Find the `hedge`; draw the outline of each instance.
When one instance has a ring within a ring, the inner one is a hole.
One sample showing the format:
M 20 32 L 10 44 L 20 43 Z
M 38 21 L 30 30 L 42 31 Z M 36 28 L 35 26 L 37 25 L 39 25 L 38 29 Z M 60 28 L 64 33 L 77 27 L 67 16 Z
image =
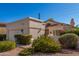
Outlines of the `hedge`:
M 18 55 L 22 56 L 26 56 L 34 54 L 33 53 L 33 48 L 24 48 Z
M 15 34 L 16 41 L 17 43 L 25 45 L 32 43 L 31 42 L 32 35 L 25 35 L 17 34 L 16 36 Z
M 39 52 L 48 53 L 57 52 L 61 50 L 61 45 L 59 43 L 48 37 L 42 36 L 41 36 L 36 39 L 34 41 L 32 46 L 34 50 L 34 52 Z
M 13 41 L 0 41 L 0 52 L 2 52 L 10 50 L 15 48 L 16 47 L 16 43 Z
M 6 34 L 0 34 L 0 41 L 6 40 Z
M 79 37 L 79 30 L 75 30 L 71 31 L 72 30 L 68 30 L 66 31 L 62 31 L 64 32 L 60 31 L 60 35 L 66 34 L 69 33 L 73 33 L 78 35 Z
M 63 48 L 75 49 L 77 46 L 77 42 L 79 38 L 76 34 L 72 33 L 66 33 L 68 34 L 61 35 L 59 39 L 59 41 L 61 44 Z

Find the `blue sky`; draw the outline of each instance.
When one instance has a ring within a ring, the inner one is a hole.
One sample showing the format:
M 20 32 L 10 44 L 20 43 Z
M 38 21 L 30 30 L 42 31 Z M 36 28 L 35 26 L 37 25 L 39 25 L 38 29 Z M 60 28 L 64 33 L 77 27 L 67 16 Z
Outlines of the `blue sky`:
M 0 4 L 0 22 L 10 22 L 18 20 L 24 18 L 31 16 L 32 17 L 38 18 L 38 13 L 40 13 L 41 17 L 41 18 L 43 21 L 49 19 L 47 18 L 52 18 L 57 21 L 65 23 L 69 23 L 71 19 L 71 18 L 75 18 L 74 19 L 77 25 L 79 22 L 79 4 L 66 4 L 62 3 L 64 4 L 58 3 L 60 4 L 56 3 L 55 4 L 53 3 L 50 4 L 49 2 L 49 4 L 45 3 L 42 4 L 40 3 L 41 4 L 37 3 L 38 4 L 32 3 L 26 3 L 24 4 Z

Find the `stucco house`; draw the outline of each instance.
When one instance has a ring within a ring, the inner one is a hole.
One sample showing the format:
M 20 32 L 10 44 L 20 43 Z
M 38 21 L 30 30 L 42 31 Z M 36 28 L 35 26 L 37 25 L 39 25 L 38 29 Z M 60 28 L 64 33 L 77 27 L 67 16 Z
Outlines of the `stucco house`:
M 53 34 L 51 35 L 56 36 L 60 35 L 60 31 L 70 30 L 74 30 L 74 27 L 75 23 L 73 18 L 71 19 L 70 24 L 63 23 L 59 22 L 56 21 L 51 18 L 49 19 L 46 21 L 45 20 L 46 26 L 46 32 L 48 35 Z
M 37 38 L 39 36 L 44 34 L 45 32 L 45 24 L 41 21 L 38 19 L 32 17 L 28 17 L 23 19 L 10 23 L 9 22 L 6 26 L 7 30 L 7 38 L 12 40 L 16 40 L 15 39 L 14 35 L 19 34 L 31 34 L 33 38 Z
M 72 19 L 70 24 L 61 23 L 56 21 L 52 19 L 51 18 L 46 21 L 42 21 L 39 19 L 31 17 L 28 17 L 14 22 L 3 24 L 1 22 L 0 27 L 0 34 L 6 34 L 7 35 L 7 39 L 15 41 L 15 39 L 14 35 L 19 34 L 31 34 L 33 38 L 36 38 L 41 35 L 45 34 L 49 35 L 52 34 L 52 36 L 56 36 L 59 35 L 59 31 L 62 30 L 73 29 L 74 24 L 75 24 L 73 20 L 74 19 Z

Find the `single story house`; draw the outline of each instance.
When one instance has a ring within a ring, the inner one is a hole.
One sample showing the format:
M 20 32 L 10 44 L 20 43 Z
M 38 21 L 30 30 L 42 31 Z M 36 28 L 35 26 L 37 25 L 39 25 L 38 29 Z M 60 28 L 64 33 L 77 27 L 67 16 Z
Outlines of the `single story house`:
M 14 22 L 3 24 L 4 23 L 0 23 L 0 34 L 6 34 L 7 35 L 7 39 L 15 41 L 15 39 L 14 35 L 19 34 L 28 34 L 32 35 L 33 38 L 36 38 L 41 35 L 45 34 L 49 35 L 52 34 L 54 36 L 59 35 L 59 30 L 62 30 L 73 29 L 74 23 L 72 19 L 70 24 L 61 23 L 53 20 L 54 19 L 49 19 L 46 21 L 45 22 L 40 20 L 40 19 L 35 18 L 31 17 L 28 17 Z
M 37 38 L 39 36 L 44 34 L 45 32 L 45 24 L 41 21 L 38 19 L 32 17 L 28 17 L 24 19 L 23 19 L 10 23 L 9 22 L 6 26 L 7 30 L 7 38 L 12 40 L 16 40 L 15 39 L 14 35 L 19 34 L 28 34 L 32 35 L 33 38 Z

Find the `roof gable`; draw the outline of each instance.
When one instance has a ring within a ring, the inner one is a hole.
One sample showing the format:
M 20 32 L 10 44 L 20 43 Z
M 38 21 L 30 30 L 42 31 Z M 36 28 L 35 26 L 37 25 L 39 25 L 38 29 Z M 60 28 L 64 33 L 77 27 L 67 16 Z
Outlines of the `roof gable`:
M 53 18 L 48 19 L 46 22 L 45 20 L 46 23 L 51 25 L 52 26 L 58 25 L 58 24 L 70 26 L 71 25 L 67 24 L 55 21 Z

